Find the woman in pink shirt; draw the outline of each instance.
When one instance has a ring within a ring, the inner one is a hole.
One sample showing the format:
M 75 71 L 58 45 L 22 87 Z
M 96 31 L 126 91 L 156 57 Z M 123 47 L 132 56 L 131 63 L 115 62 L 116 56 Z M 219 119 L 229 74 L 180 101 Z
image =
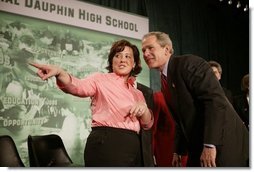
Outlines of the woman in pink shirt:
M 88 137 L 84 153 L 85 166 L 114 167 L 142 166 L 142 160 L 139 134 L 141 127 L 145 129 L 151 129 L 153 122 L 153 117 L 150 110 L 148 108 L 143 95 L 142 92 L 135 88 L 134 85 L 135 77 L 142 71 L 139 55 L 139 51 L 136 46 L 125 40 L 121 40 L 113 43 L 108 56 L 108 64 L 107 68 L 110 73 L 95 73 L 83 79 L 78 79 L 57 66 L 32 63 L 30 64 L 38 69 L 37 73 L 41 79 L 45 80 L 55 75 L 58 87 L 66 93 L 81 97 L 91 97 L 92 122 L 92 131 Z

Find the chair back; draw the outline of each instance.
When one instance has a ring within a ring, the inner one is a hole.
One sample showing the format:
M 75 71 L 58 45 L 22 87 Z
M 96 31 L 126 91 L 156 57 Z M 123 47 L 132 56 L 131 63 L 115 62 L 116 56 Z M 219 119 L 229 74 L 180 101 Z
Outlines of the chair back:
M 0 135 L 0 166 L 3 167 L 25 167 L 24 164 L 21 159 L 19 154 L 15 143 L 11 136 L 7 135 Z
M 28 138 L 28 146 L 29 162 L 31 167 L 48 167 L 52 166 L 56 167 L 67 166 L 71 166 L 72 162 L 72 161 L 68 154 L 66 150 L 63 142 L 60 136 L 59 136 L 55 134 L 50 134 L 48 135 L 41 135 L 33 136 L 29 135 Z

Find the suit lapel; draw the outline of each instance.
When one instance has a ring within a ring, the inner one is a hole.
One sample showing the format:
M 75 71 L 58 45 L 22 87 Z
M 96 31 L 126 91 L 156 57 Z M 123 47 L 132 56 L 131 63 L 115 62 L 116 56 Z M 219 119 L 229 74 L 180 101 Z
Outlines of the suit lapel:
M 175 81 L 174 75 L 175 77 L 175 69 L 176 65 L 175 62 L 176 64 L 175 56 L 172 55 L 170 58 L 168 65 L 167 72 L 167 82 L 169 87 L 169 91 L 170 91 L 172 98 L 171 96 L 172 101 L 171 99 L 171 104 L 167 106 L 169 106 L 172 113 L 176 113 L 176 110 L 178 106 L 177 103 L 176 88 L 177 90 L 176 86 Z

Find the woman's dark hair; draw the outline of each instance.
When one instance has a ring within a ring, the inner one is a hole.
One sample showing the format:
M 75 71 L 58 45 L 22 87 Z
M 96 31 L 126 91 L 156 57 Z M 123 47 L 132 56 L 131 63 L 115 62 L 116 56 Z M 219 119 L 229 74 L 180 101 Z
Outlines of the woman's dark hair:
M 142 69 L 141 65 L 141 61 L 139 56 L 140 54 L 138 48 L 134 45 L 129 42 L 129 41 L 122 39 L 124 40 L 120 40 L 113 43 L 108 56 L 108 66 L 106 68 L 109 72 L 109 73 L 113 72 L 113 69 L 112 64 L 113 58 L 118 52 L 122 52 L 126 46 L 131 48 L 133 50 L 134 60 L 135 64 L 136 64 L 130 75 L 133 76 L 135 76 L 140 73 Z

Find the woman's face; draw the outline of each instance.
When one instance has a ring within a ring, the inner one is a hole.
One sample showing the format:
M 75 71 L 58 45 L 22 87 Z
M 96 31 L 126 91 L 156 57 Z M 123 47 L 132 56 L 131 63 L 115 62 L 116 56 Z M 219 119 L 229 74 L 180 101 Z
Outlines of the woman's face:
M 130 73 L 135 66 L 133 51 L 130 47 L 126 46 L 125 46 L 124 50 L 121 52 L 116 53 L 114 57 L 113 58 L 112 64 L 113 72 L 121 76 L 129 76 L 130 74 Z

